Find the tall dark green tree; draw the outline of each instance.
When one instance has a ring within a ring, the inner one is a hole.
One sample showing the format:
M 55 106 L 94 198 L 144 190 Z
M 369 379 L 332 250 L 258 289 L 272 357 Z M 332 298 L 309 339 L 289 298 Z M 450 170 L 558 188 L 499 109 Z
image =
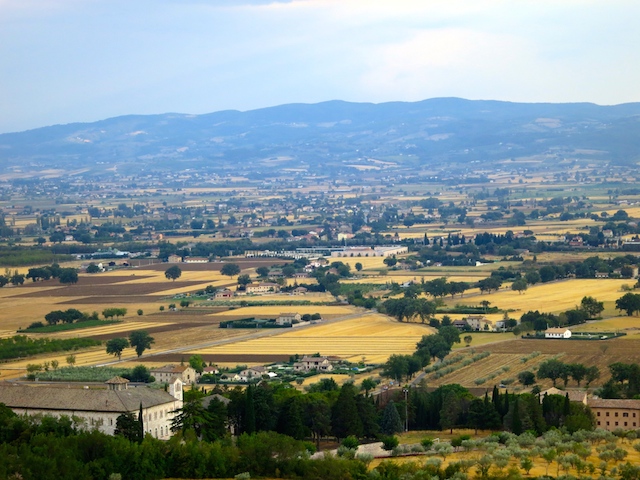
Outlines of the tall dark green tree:
M 342 387 L 335 403 L 332 409 L 332 429 L 333 433 L 337 438 L 342 439 L 354 434 L 358 438 L 362 437 L 363 431 L 362 423 L 358 412 L 356 400 L 356 390 L 353 384 L 345 383 Z
M 384 409 L 381 422 L 381 432 L 387 435 L 391 435 L 402 432 L 404 430 L 400 416 L 396 407 L 395 403 L 391 400 Z

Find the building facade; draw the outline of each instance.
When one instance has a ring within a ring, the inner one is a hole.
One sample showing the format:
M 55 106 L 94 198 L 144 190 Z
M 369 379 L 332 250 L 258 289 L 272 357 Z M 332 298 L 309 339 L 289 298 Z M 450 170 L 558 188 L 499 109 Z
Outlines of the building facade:
M 596 427 L 611 431 L 618 429 L 628 430 L 637 429 L 640 425 L 640 400 L 628 399 L 596 399 L 590 398 L 587 403 L 594 415 L 596 420 Z
M 124 413 L 131 413 L 137 418 L 142 407 L 144 432 L 160 439 L 169 439 L 172 434 L 170 427 L 177 410 L 181 409 L 183 404 L 182 381 L 176 377 L 167 390 L 150 388 L 146 386 L 129 387 L 129 381 L 118 376 L 106 382 L 106 387 L 69 387 L 65 385 L 25 385 L 6 382 L 0 383 L 0 401 L 17 414 L 42 415 L 57 417 L 66 416 L 74 419 L 85 429 L 96 429 L 105 434 L 114 435 L 118 416 Z

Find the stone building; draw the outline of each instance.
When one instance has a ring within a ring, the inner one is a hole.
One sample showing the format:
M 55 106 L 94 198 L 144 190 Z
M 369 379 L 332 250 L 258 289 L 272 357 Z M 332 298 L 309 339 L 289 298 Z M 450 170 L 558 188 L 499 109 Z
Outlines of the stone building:
M 106 386 L 74 387 L 67 385 L 29 385 L 4 382 L 0 383 L 0 403 L 4 404 L 18 414 L 37 415 L 47 415 L 55 417 L 67 416 L 76 419 L 83 424 L 86 429 L 96 429 L 106 434 L 114 435 L 118 416 L 124 413 L 133 413 L 136 419 L 142 406 L 144 432 L 160 439 L 168 439 L 172 434 L 170 428 L 176 410 L 182 408 L 183 402 L 182 381 L 175 377 L 168 387 L 168 391 L 143 386 L 137 387 L 129 387 L 129 381 L 120 377 L 114 377 L 106 382 Z

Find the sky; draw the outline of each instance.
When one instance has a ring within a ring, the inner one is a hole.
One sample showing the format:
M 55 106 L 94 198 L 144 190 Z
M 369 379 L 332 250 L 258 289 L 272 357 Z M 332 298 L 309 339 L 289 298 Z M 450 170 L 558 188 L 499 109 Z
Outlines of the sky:
M 640 27 L 640 1 L 634 0 L 375 0 L 0 0 L 0 133 L 25 130 L 48 125 L 92 121 L 127 114 L 156 114 L 170 112 L 197 114 L 232 109 L 241 111 L 289 103 L 313 103 L 335 99 L 358 102 L 416 101 L 437 97 L 455 97 L 523 102 L 590 102 L 606 105 L 640 101 Z

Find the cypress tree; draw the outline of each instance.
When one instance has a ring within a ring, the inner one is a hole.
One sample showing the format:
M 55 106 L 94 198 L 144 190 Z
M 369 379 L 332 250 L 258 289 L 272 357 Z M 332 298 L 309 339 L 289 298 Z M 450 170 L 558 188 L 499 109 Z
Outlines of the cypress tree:
M 143 439 L 144 439 L 145 432 L 144 428 L 143 415 L 143 409 L 142 402 L 140 402 L 138 418 L 139 430 L 139 437 L 141 442 L 142 440 Z
M 340 439 L 346 438 L 348 436 L 353 435 L 359 438 L 362 436 L 363 430 L 362 424 L 358 412 L 355 388 L 353 384 L 345 383 L 342 387 L 332 410 L 332 429 L 335 436 Z
M 246 392 L 245 410 L 244 421 L 245 419 L 244 432 L 249 433 L 254 433 L 256 430 L 255 401 L 254 403 L 254 390 L 252 385 L 249 385 Z
M 381 427 L 382 432 L 387 435 L 392 435 L 403 431 L 402 420 L 392 399 L 387 405 L 384 410 L 382 418 Z
M 511 425 L 511 432 L 519 436 L 522 432 L 522 421 L 520 417 L 519 406 L 519 397 L 515 395 L 515 399 L 513 403 L 513 413 Z

